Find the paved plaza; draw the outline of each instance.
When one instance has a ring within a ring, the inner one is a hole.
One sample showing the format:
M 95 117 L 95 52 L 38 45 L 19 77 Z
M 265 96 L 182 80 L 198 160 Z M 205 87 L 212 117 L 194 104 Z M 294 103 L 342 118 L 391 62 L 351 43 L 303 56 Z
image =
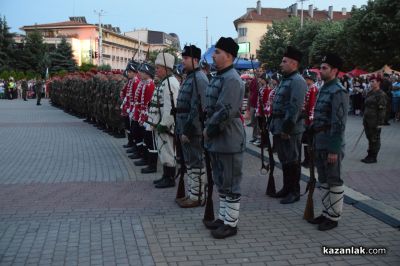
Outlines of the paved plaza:
M 276 200 L 265 196 L 267 177 L 260 174 L 260 159 L 254 155 L 258 150 L 250 144 L 244 158 L 243 192 L 238 235 L 225 240 L 214 240 L 202 223 L 204 208 L 179 209 L 174 201 L 176 188 L 156 190 L 151 182 L 161 174 L 143 175 L 128 157 L 122 147 L 127 139 L 116 139 L 79 119 L 53 107 L 45 99 L 42 106 L 35 106 L 36 101 L 0 100 L 0 265 L 223 265 L 400 265 L 400 233 L 397 225 L 400 221 L 400 196 L 398 192 L 400 173 L 400 123 L 383 128 L 382 137 L 382 149 L 378 159 L 378 164 L 366 165 L 358 161 L 366 155 L 366 141 L 364 136 L 357 147 L 351 151 L 362 129 L 360 117 L 349 117 L 346 135 L 348 144 L 344 165 L 344 179 L 347 186 L 343 218 L 334 230 L 322 232 L 302 219 L 306 197 L 294 204 L 282 205 Z M 387 249 L 386 255 L 322 255 L 323 247 L 382 247 Z M 278 190 L 281 185 L 282 170 L 276 167 L 274 174 Z M 319 193 L 316 189 L 314 200 L 317 215 L 320 209 Z M 303 174 L 306 179 L 309 170 L 303 169 Z M 307 183 L 302 182 L 302 192 Z M 215 210 L 217 200 L 214 194 Z

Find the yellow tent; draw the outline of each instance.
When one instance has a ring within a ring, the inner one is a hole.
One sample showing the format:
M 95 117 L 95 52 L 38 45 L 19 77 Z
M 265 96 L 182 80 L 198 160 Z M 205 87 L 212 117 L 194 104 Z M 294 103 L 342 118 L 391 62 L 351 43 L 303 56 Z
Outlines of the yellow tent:
M 384 65 L 381 69 L 375 71 L 367 74 L 359 75 L 362 77 L 364 77 L 372 75 L 378 75 L 389 74 L 393 74 L 400 75 L 400 71 L 398 71 L 391 69 L 388 65 Z

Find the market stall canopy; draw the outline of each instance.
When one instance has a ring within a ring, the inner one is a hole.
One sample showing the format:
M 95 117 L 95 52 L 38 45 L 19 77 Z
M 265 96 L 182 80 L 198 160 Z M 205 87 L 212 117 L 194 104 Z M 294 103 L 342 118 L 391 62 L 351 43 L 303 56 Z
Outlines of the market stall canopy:
M 378 75 L 389 74 L 393 74 L 400 75 L 400 71 L 398 71 L 391 69 L 388 65 L 384 65 L 382 68 L 373 72 L 361 75 L 363 77 L 365 77 L 371 75 Z
M 256 61 L 251 62 L 250 60 L 242 59 L 239 57 L 235 59 L 234 64 L 235 69 L 248 69 L 257 68 L 260 66 L 260 62 Z M 215 50 L 215 46 L 213 45 L 204 53 L 201 59 L 206 60 L 208 64 L 212 65 L 213 64 L 214 64 L 212 57 L 213 54 Z
M 356 68 L 351 71 L 346 74 L 348 74 L 352 76 L 353 77 L 359 77 L 361 75 L 369 73 L 367 71 Z

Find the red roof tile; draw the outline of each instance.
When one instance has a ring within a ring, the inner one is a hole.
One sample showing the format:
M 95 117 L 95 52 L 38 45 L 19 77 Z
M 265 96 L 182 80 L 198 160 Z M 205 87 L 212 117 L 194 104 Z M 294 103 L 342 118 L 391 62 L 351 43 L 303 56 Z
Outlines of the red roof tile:
M 255 9 L 249 11 L 245 14 L 234 21 L 236 29 L 239 22 L 257 21 L 265 22 L 269 22 L 286 19 L 290 17 L 290 13 L 286 9 L 276 8 L 262 8 L 260 16 Z M 319 21 L 328 20 L 328 11 L 324 10 L 313 10 L 313 19 L 309 15 L 308 10 L 304 10 L 303 15 L 305 19 L 311 19 Z M 344 16 L 341 11 L 333 11 L 333 20 L 336 21 L 347 19 L 352 15 L 348 12 Z M 300 9 L 298 11 L 298 17 L 301 13 Z
M 63 22 L 52 23 L 42 24 L 36 24 L 34 25 L 24 26 L 21 28 L 28 28 L 35 27 L 40 28 L 53 27 L 57 27 L 74 26 L 93 26 L 95 25 L 76 21 L 65 21 Z

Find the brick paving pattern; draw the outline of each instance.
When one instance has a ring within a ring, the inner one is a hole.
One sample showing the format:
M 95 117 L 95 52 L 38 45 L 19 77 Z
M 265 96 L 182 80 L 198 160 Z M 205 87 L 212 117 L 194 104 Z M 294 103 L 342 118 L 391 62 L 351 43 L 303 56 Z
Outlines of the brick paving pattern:
M 0 187 L 0 265 L 228 265 L 400 265 L 400 231 L 349 205 L 344 205 L 344 214 L 338 228 L 327 232 L 319 232 L 315 227 L 301 219 L 306 200 L 284 207 L 278 201 L 265 196 L 266 178 L 259 173 L 260 161 L 255 157 L 245 153 L 242 205 L 238 235 L 225 240 L 214 240 L 201 223 L 204 208 L 179 209 L 174 202 L 176 188 L 160 190 L 154 189 L 151 181 L 161 175 L 142 175 L 128 158 L 122 146 L 127 140 L 116 139 L 76 118 L 50 106 L 47 101 L 38 108 L 33 101 L 0 101 L 0 154 L 1 158 Z M 384 174 L 374 175 L 371 170 L 355 163 L 357 154 L 363 152 L 358 147 L 354 153 L 354 167 L 347 183 L 362 185 L 358 191 L 373 192 L 383 200 L 392 200 L 391 204 L 399 206 L 399 199 L 394 190 L 390 172 L 396 173 L 396 163 Z M 321 245 L 333 247 L 346 246 L 386 247 L 389 251 L 384 256 L 324 256 L 321 252 Z M 384 187 L 368 187 L 375 184 L 377 177 L 384 180 L 390 195 L 383 195 Z M 281 184 L 281 170 L 276 168 L 275 176 L 278 189 Z M 319 209 L 319 197 L 316 191 L 315 200 L 317 214 Z M 395 158 L 388 158 L 384 164 L 390 164 Z M 365 179 L 360 180 L 355 177 L 356 172 Z M 356 118 L 348 122 L 356 123 Z M 302 191 L 305 185 L 302 181 Z

